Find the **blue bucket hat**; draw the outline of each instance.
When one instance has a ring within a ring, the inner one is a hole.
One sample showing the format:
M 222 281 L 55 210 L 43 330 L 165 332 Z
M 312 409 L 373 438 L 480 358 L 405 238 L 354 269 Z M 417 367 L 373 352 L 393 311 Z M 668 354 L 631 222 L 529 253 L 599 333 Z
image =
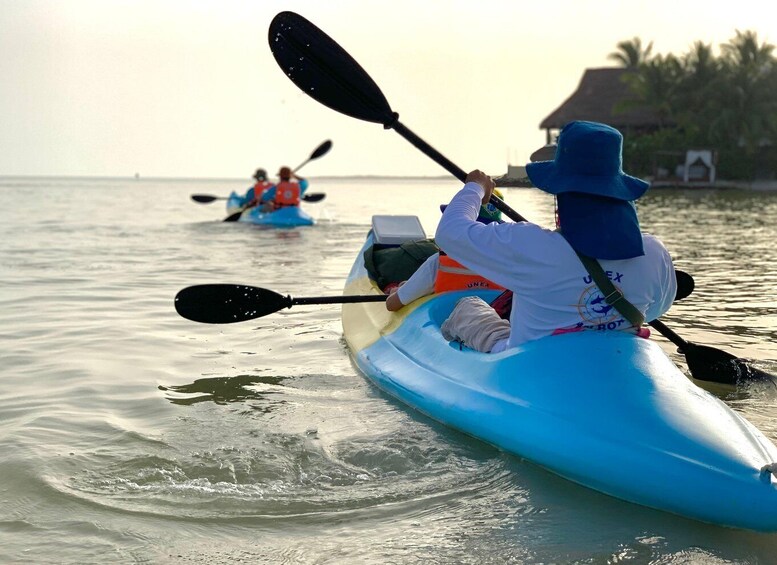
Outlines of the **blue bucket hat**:
M 622 169 L 622 136 L 618 130 L 604 124 L 584 121 L 573 121 L 564 126 L 559 134 L 554 160 L 527 163 L 526 170 L 533 185 L 557 197 L 560 227 L 571 246 L 581 253 L 599 259 L 624 259 L 644 255 L 640 230 L 635 208 L 632 202 L 642 196 L 650 186 L 647 182 L 624 173 Z

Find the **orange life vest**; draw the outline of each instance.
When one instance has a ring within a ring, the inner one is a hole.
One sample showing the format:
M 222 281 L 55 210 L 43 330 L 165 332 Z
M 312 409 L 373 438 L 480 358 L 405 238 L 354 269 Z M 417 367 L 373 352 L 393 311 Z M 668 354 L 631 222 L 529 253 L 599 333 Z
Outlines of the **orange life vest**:
M 435 281 L 434 292 L 437 293 L 449 291 L 477 289 L 492 290 L 504 290 L 504 287 L 500 286 L 493 282 L 473 272 L 440 251 L 439 262 L 439 266 Z
M 254 196 L 255 200 L 260 201 L 262 196 L 265 191 L 273 186 L 272 182 L 266 180 L 262 181 L 258 181 L 254 186 Z
M 298 183 L 289 181 L 282 181 L 276 185 L 275 200 L 276 207 L 299 206 L 300 202 L 300 187 Z

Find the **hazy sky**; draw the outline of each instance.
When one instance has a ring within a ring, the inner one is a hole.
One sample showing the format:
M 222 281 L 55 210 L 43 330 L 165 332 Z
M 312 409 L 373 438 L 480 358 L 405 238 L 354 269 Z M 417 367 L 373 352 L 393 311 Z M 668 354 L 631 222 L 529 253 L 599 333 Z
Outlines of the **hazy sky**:
M 296 166 L 306 159 L 320 142 L 332 138 L 333 151 L 303 169 L 307 175 L 438 175 L 446 172 L 394 132 L 336 113 L 301 93 L 282 73 L 268 49 L 267 28 L 274 14 L 287 9 L 305 16 L 341 44 L 371 75 L 405 125 L 466 171 L 477 167 L 496 175 L 504 172 L 508 161 L 520 165 L 546 140 L 538 124 L 574 91 L 585 68 L 614 65 L 607 57 L 620 41 L 639 36 L 644 44 L 654 41 L 653 53 L 685 53 L 697 39 L 717 47 L 740 31 L 756 30 L 759 40 L 777 44 L 777 19 L 764 12 L 763 0 L 742 0 L 726 3 L 674 0 L 559 0 L 552 2 L 513 0 L 251 0 L 0 0 L 0 175 L 77 175 L 248 178 L 259 165 L 275 173 L 280 165 Z

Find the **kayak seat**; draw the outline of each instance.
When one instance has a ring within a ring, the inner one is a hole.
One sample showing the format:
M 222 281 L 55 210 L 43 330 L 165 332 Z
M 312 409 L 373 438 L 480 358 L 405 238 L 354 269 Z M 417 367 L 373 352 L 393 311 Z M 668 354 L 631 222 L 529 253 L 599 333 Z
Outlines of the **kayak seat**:
M 429 310 L 430 317 L 436 325 L 438 330 L 450 315 L 458 301 L 465 296 L 478 296 L 488 303 L 500 294 L 500 291 L 494 290 L 479 290 L 475 291 L 469 290 L 464 290 L 460 291 L 453 291 L 436 294 L 434 300 L 430 301 Z

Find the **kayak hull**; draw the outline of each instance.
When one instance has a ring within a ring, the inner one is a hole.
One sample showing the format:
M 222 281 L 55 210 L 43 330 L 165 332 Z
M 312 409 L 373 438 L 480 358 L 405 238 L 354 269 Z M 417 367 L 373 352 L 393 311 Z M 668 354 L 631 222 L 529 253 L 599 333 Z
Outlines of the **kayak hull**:
M 315 224 L 315 220 L 299 206 L 286 207 L 270 212 L 262 212 L 258 207 L 254 207 L 242 213 L 238 221 L 258 225 L 281 227 L 286 227 L 309 226 Z M 233 191 L 227 202 L 227 214 L 229 215 L 239 211 L 242 207 L 243 203 L 243 199 Z
M 343 304 L 343 331 L 356 366 L 377 386 L 406 404 L 443 423 L 538 464 L 559 475 L 590 488 L 635 503 L 719 525 L 763 531 L 777 531 L 777 479 L 763 467 L 777 462 L 777 448 L 755 427 L 714 396 L 694 385 L 652 341 L 618 332 L 584 332 L 544 338 L 498 354 L 481 354 L 447 342 L 440 333 L 440 326 L 464 292 L 449 292 L 424 298 L 393 314 L 381 303 Z M 345 294 L 381 293 L 364 269 L 360 253 L 347 280 Z M 482 292 L 487 300 L 497 293 Z M 365 248 L 373 242 L 368 236 Z
M 313 218 L 298 206 L 289 206 L 270 212 L 263 212 L 258 208 L 255 207 L 241 214 L 239 221 L 259 225 L 279 227 L 288 227 L 309 226 L 314 225 L 315 222 Z

